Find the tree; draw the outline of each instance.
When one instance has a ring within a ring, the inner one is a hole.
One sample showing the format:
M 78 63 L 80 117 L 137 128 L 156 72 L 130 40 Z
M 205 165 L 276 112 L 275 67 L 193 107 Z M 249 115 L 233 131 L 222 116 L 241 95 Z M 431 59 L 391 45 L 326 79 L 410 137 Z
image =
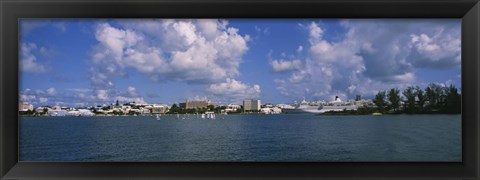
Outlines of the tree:
M 458 92 L 457 87 L 456 89 L 453 85 L 449 85 L 451 86 L 445 88 L 445 93 L 446 95 L 444 108 L 443 106 L 442 110 L 443 112 L 452 114 L 457 113 L 461 113 L 461 96 Z
M 402 92 L 402 93 L 406 99 L 405 98 L 404 105 L 404 111 L 407 113 L 414 113 L 416 112 L 415 105 L 416 94 L 415 89 L 414 87 L 410 86 Z
M 214 105 L 208 105 L 207 107 L 208 111 L 214 111 L 215 107 Z
M 391 107 L 395 112 L 399 110 L 401 98 L 399 94 L 401 92 L 398 89 L 394 88 L 392 88 L 388 93 L 388 100 L 389 100 L 391 104 L 390 105 Z
M 422 112 L 422 113 L 424 112 L 424 108 L 426 100 L 426 97 L 424 91 L 417 86 L 416 88 L 416 92 L 418 101 L 417 102 L 417 107 L 418 105 L 417 110 L 418 112 Z
M 386 92 L 384 91 L 379 91 L 376 95 L 374 99 L 374 102 L 377 107 L 378 111 L 383 112 L 384 112 L 386 104 L 385 101 L 385 96 Z
M 180 113 L 181 109 L 177 104 L 173 104 L 168 113 L 171 114 Z
M 120 101 L 116 100 L 115 106 L 119 106 L 119 102 Z

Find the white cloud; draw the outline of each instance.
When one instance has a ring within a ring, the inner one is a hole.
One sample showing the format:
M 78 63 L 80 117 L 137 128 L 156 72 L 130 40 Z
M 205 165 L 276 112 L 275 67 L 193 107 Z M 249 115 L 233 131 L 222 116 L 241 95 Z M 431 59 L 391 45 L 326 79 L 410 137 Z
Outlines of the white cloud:
M 128 92 L 130 96 L 137 96 L 136 88 L 132 86 L 129 86 L 128 88 Z
M 259 85 L 255 84 L 256 85 L 249 85 L 241 82 L 234 79 L 227 78 L 224 82 L 215 84 L 211 84 L 207 90 L 210 93 L 216 96 L 216 97 L 223 98 L 224 101 L 233 102 L 237 102 L 237 103 L 244 99 L 257 98 L 261 97 L 260 96 L 261 90 Z
M 107 91 L 108 90 L 97 90 L 97 94 L 96 97 L 100 100 L 105 101 L 109 99 L 109 97 Z
M 417 77 L 414 68 L 445 68 L 460 67 L 460 30 L 458 21 L 443 21 L 435 22 L 395 20 L 344 20 L 339 24 L 347 31 L 342 39 L 333 41 L 322 38 L 327 30 L 314 22 L 307 25 L 299 25 L 308 31 L 310 47 L 305 47 L 309 52 L 303 63 L 302 67 L 292 71 L 288 79 L 275 81 L 278 86 L 279 93 L 298 99 L 304 97 L 312 99 L 328 99 L 332 96 L 342 94 L 351 98 L 358 93 L 364 96 L 372 96 L 379 90 L 384 90 L 395 87 L 401 88 L 421 82 L 421 77 Z
M 52 88 L 47 89 L 47 91 L 48 95 L 52 95 L 52 96 L 56 94 L 56 92 L 55 88 L 52 87 Z
M 47 67 L 45 65 L 41 64 L 37 61 L 37 57 L 32 52 L 37 50 L 37 45 L 34 43 L 22 43 L 20 49 L 20 69 L 25 72 L 38 73 L 46 72 L 47 71 Z
M 44 103 L 48 101 L 48 98 L 41 97 L 40 99 L 39 97 L 39 102 L 42 103 Z
M 398 75 L 394 76 L 394 79 L 401 82 L 412 82 L 415 78 L 415 77 L 414 73 L 410 72 L 407 72 L 407 73 L 400 75 Z
M 312 22 L 308 27 L 310 39 L 310 43 L 313 44 L 317 43 L 317 41 L 321 39 L 323 35 L 324 30 L 318 26 L 318 24 L 314 22 Z
M 248 50 L 247 43 L 250 39 L 248 35 L 243 36 L 238 33 L 238 29 L 227 26 L 227 21 L 208 19 L 200 20 L 144 20 L 140 21 L 128 20 L 119 21 L 120 27 L 114 27 L 106 23 L 98 25 L 96 31 L 96 38 L 99 42 L 92 55 L 91 81 L 95 85 L 103 87 L 116 76 L 126 76 L 126 68 L 130 67 L 149 76 L 153 80 L 157 81 L 170 80 L 179 80 L 191 83 L 206 83 L 219 82 L 226 78 L 233 78 L 240 74 L 239 69 L 243 54 Z
M 130 97 L 119 96 L 115 97 L 115 99 L 120 101 L 121 102 L 134 102 L 140 104 L 144 104 L 148 103 L 142 98 L 138 97 Z
M 36 96 L 34 95 L 30 95 L 20 94 L 20 101 L 27 102 L 33 101 L 36 100 Z
M 301 60 L 297 59 L 289 61 L 287 60 L 274 60 L 270 62 L 270 63 L 272 67 L 275 72 L 283 72 L 295 70 L 298 70 L 302 68 L 302 64 Z
M 303 52 L 303 46 L 299 46 L 297 49 L 297 53 L 299 53 Z
M 460 29 L 443 27 L 429 34 L 423 33 L 411 34 L 411 44 L 413 52 L 409 57 L 416 66 L 428 68 L 449 68 L 452 66 L 460 66 L 461 56 L 461 34 L 458 30 Z

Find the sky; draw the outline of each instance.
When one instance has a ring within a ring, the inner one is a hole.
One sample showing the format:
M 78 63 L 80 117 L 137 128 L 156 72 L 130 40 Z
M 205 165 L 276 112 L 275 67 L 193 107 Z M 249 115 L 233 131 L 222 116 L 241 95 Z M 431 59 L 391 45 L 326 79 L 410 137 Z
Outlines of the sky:
M 404 89 L 409 86 L 425 87 L 430 83 L 455 86 L 461 90 L 461 19 L 456 19 L 21 19 L 20 23 L 19 64 L 20 69 L 19 100 L 31 103 L 35 106 L 56 105 L 74 107 L 111 104 L 118 100 L 122 103 L 132 102 L 143 103 L 172 104 L 197 99 L 209 99 L 219 104 L 240 103 L 245 99 L 259 99 L 264 103 L 292 103 L 304 99 L 312 101 L 322 100 L 331 101 L 336 95 L 343 99 L 352 99 L 359 94 L 365 99 L 371 98 L 379 91 L 395 88 Z

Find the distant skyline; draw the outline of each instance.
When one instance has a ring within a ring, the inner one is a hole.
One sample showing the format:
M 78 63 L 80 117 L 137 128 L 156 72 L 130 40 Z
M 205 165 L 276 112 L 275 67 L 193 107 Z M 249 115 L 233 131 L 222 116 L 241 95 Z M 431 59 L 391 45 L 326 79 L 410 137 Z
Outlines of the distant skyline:
M 43 105 L 82 106 L 110 104 L 118 100 L 122 103 L 134 101 L 138 103 L 162 103 L 169 104 L 183 102 L 188 99 L 209 99 L 219 104 L 240 103 L 245 99 L 259 99 L 264 103 L 290 103 L 303 100 L 332 100 L 336 95 L 343 99 L 353 99 L 358 93 L 364 98 L 372 98 L 378 91 L 393 88 L 403 89 L 409 86 L 419 86 L 423 88 L 430 83 L 453 85 L 461 90 L 461 19 L 354 19 L 350 20 L 334 19 L 191 19 L 29 19 L 21 19 L 20 24 L 20 100 L 39 106 Z

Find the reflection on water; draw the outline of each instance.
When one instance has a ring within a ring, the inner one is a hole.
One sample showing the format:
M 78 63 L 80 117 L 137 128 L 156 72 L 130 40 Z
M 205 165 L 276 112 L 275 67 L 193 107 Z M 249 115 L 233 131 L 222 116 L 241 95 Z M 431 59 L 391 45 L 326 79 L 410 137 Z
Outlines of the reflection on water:
M 174 116 L 163 116 L 158 121 L 155 116 L 85 117 L 20 117 L 20 161 L 27 161 L 461 161 L 461 115 L 395 115 L 373 116 L 318 116 L 309 114 L 279 115 L 237 115 L 217 116 L 217 120 L 203 119 L 194 115 L 178 118 Z

